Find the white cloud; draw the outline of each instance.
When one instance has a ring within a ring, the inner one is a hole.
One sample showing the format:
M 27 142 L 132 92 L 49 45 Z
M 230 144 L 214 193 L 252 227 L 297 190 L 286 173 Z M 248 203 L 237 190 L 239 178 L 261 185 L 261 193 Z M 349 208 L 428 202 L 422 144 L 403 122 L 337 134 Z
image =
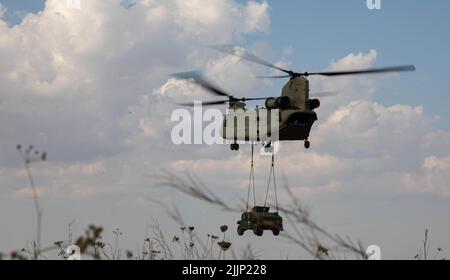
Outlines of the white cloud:
M 321 106 L 319 110 L 321 119 L 327 118 L 331 114 L 338 108 L 346 105 L 353 101 L 360 100 L 366 100 L 371 99 L 376 92 L 379 80 L 382 79 L 381 76 L 373 75 L 361 75 L 357 76 L 351 76 L 329 77 L 313 76 L 309 78 L 311 91 L 311 93 L 332 91 L 337 93 L 337 95 L 333 97 L 323 98 Z M 327 70 L 333 71 L 353 69 L 364 69 L 374 67 L 378 53 L 373 49 L 366 53 L 351 53 L 340 59 L 332 60 L 328 66 Z
M 361 52 L 356 54 L 352 53 L 336 61 L 333 60 L 330 64 L 329 69 L 335 71 L 339 70 L 356 69 L 362 69 L 367 68 L 371 66 L 375 63 L 377 56 L 377 51 L 373 49 L 368 52 L 370 53 L 365 54 Z
M 237 34 L 239 36 L 246 33 L 261 32 L 268 32 L 270 23 L 268 12 L 269 6 L 267 2 L 260 3 L 253 1 L 247 2 L 246 5 L 237 4 L 233 1 L 206 1 L 196 0 L 190 1 L 176 0 L 175 8 L 179 11 L 178 16 L 175 20 L 188 33 L 197 36 L 207 36 L 212 42 L 221 43 L 228 42 Z M 226 16 L 224 16 L 224 11 L 227 11 Z
M 270 31 L 270 18 L 268 14 L 269 5 L 265 0 L 262 4 L 255 1 L 251 1 L 247 3 L 247 4 L 244 16 L 246 20 L 244 24 L 246 32 L 250 32 L 259 31 L 267 33 Z
M 450 156 L 449 156 L 445 158 L 438 158 L 435 156 L 430 156 L 424 160 L 423 169 L 424 169 L 428 171 L 435 171 L 439 172 L 444 171 L 444 172 L 450 170 Z
M 422 140 L 421 148 L 427 150 L 429 150 L 431 154 L 435 153 L 444 154 L 450 154 L 450 147 L 448 143 L 450 138 L 450 131 L 437 130 L 433 130 L 425 135 L 424 136 Z
M 402 153 L 407 153 L 407 150 L 413 148 L 420 148 L 420 144 L 424 135 L 431 130 L 430 126 L 433 122 L 433 119 L 425 115 L 422 107 L 413 107 L 401 105 L 397 105 L 386 107 L 371 101 L 365 100 L 353 101 L 346 105 L 339 108 L 324 121 L 320 122 L 318 127 L 311 138 L 316 139 L 320 148 L 327 150 L 332 150 L 342 155 L 362 156 L 387 155 L 396 156 Z
M 174 103 L 208 98 L 202 90 L 185 82 L 167 78 L 167 74 L 188 69 L 193 66 L 203 68 L 211 80 L 237 96 L 245 95 L 265 85 L 247 77 L 262 69 L 250 63 L 241 63 L 239 58 L 215 54 L 203 48 L 211 44 L 240 40 L 245 34 L 270 31 L 269 4 L 251 1 L 241 5 L 231 0 L 209 1 L 154 1 L 144 0 L 129 10 L 100 1 L 87 1 L 79 11 L 69 9 L 60 1 L 47 1 L 45 12 L 28 16 L 22 24 L 13 29 L 3 26 L 0 35 L 0 56 L 4 62 L 0 67 L 1 84 L 8 90 L 0 114 L 6 117 L 0 120 L 7 131 L 6 139 L 0 146 L 7 156 L 5 162 L 17 156 L 9 151 L 16 143 L 27 141 L 43 146 L 55 159 L 85 161 L 102 155 L 105 159 L 123 154 L 136 162 L 145 157 L 151 157 L 161 165 L 185 162 L 198 173 L 214 174 L 214 168 L 220 169 L 222 174 L 235 174 L 236 161 L 243 163 L 240 169 L 243 176 L 247 163 L 243 154 L 238 157 L 222 153 L 227 147 L 182 147 L 183 154 L 169 153 L 170 113 Z M 319 110 L 319 120 L 311 133 L 312 151 L 304 153 L 300 143 L 284 143 L 279 162 L 280 168 L 290 177 L 307 179 L 296 185 L 310 188 L 327 185 L 337 179 L 345 183 L 357 169 L 364 175 L 376 176 L 376 172 L 402 171 L 417 168 L 435 147 L 449 138 L 447 132 L 434 132 L 432 125 L 434 118 L 426 115 L 423 108 L 397 105 L 387 107 L 370 100 L 377 91 L 379 76 L 356 76 L 335 78 L 311 77 L 312 91 L 338 90 L 339 96 L 322 100 L 322 106 Z M 328 70 L 359 69 L 374 66 L 378 54 L 375 49 L 366 53 L 354 53 L 330 62 Z M 265 51 L 266 45 L 254 44 L 254 51 Z M 418 151 L 413 157 L 410 150 Z
M 446 196 L 450 196 L 450 156 L 442 157 L 430 156 L 424 160 L 423 166 L 425 181 L 425 191 L 437 194 Z
M 6 7 L 4 7 L 0 2 L 0 20 L 3 19 L 7 11 Z
M 355 76 L 351 77 L 329 79 L 321 78 L 311 82 L 323 88 L 340 89 L 338 97 L 321 100 L 325 108 L 319 108 L 319 122 L 315 124 L 310 137 L 313 149 L 304 152 L 301 142 L 282 143 L 281 153 L 277 155 L 278 170 L 286 175 L 292 186 L 301 190 L 303 194 L 311 195 L 322 193 L 326 190 L 338 190 L 342 193 L 407 193 L 403 187 L 406 174 L 422 175 L 423 169 L 422 165 L 433 153 L 444 154 L 450 149 L 450 133 L 432 128 L 438 118 L 427 115 L 423 107 L 419 106 L 414 107 L 400 104 L 387 106 L 372 101 L 371 96 L 377 92 L 381 79 L 376 76 Z M 210 181 L 233 173 L 233 177 L 240 178 L 238 186 L 245 186 L 245 180 L 248 169 L 248 149 L 237 156 L 215 159 L 203 159 L 198 155 L 196 160 L 180 161 L 176 166 L 183 166 L 203 175 Z M 352 54 L 330 63 L 329 69 L 333 70 L 354 68 L 361 69 L 375 65 L 377 53 L 374 49 L 366 53 Z M 424 188 L 432 182 L 434 190 L 446 188 L 442 178 L 435 174 L 432 179 L 421 180 L 420 187 Z M 257 157 L 257 166 L 261 171 L 258 178 L 261 185 L 266 178 L 268 159 L 263 157 Z M 442 191 L 431 191 L 436 195 L 443 195 Z
M 5 156 L 1 160 L 1 165 L 13 162 L 17 155 L 10 149 L 18 143 L 30 142 L 45 148 L 53 155 L 52 159 L 77 160 L 120 153 L 130 148 L 135 131 L 139 131 L 149 134 L 149 130 L 142 130 L 143 117 L 131 119 L 128 113 L 129 107 L 149 106 L 148 111 L 140 110 L 145 114 L 149 112 L 153 122 L 145 121 L 145 127 L 158 131 L 157 125 L 170 114 L 157 106 L 162 104 L 166 108 L 172 100 L 166 100 L 156 103 L 158 97 L 151 94 L 166 81 L 169 74 L 198 65 L 213 65 L 212 60 L 219 62 L 211 69 L 216 69 L 213 73 L 223 77 L 232 61 L 223 64 L 228 58 L 214 59 L 211 52 L 205 49 L 208 45 L 240 39 L 246 34 L 260 31 L 267 32 L 269 24 L 268 3 L 253 2 L 241 4 L 231 0 L 206 1 L 139 1 L 132 9 L 125 9 L 118 4 L 114 5 L 107 1 L 84 1 L 81 10 L 69 9 L 64 1 L 48 0 L 42 13 L 28 15 L 20 25 L 10 28 L 5 25 L 0 25 L 0 82 L 5 93 L 1 98 L 0 124 L 5 133 L 0 144 L 0 149 Z M 139 104 L 146 95 L 149 99 L 147 103 Z M 245 71 L 251 70 L 249 66 L 239 65 Z
M 446 197 L 450 197 L 450 156 L 439 157 L 435 156 L 430 156 L 425 158 L 422 165 L 421 172 L 404 174 L 403 179 L 403 184 L 406 190 L 416 193 L 427 193 Z

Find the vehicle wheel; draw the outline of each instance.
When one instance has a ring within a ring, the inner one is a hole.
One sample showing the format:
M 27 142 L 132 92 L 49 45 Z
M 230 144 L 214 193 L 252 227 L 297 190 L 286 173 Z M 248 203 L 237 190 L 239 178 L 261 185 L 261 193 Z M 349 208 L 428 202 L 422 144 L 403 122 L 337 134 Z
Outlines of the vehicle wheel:
M 231 144 L 230 147 L 230 148 L 233 152 L 235 149 L 235 144 Z
M 237 233 L 240 237 L 241 236 L 244 234 L 244 230 L 239 226 L 237 228 Z
M 272 231 L 274 236 L 278 236 L 280 232 L 280 230 L 278 229 L 273 229 Z
M 235 144 L 235 150 L 238 151 L 239 149 L 239 144 L 235 143 L 234 146 Z
M 253 230 L 254 234 L 258 236 L 262 236 L 263 234 L 263 230 L 261 228 L 257 227 L 256 226 Z
M 309 149 L 310 147 L 310 143 L 307 139 L 304 143 L 304 145 L 305 149 Z

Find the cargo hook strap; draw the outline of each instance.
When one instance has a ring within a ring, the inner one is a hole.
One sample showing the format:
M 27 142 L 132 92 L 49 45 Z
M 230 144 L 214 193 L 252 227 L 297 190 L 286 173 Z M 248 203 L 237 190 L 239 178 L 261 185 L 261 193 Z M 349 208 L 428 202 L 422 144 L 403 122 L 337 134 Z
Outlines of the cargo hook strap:
M 256 206 L 256 200 L 254 174 L 254 144 L 252 144 L 251 153 L 251 167 L 249 180 L 248 191 L 247 201 L 246 208 L 247 212 L 249 209 L 249 203 L 251 188 L 253 188 L 253 194 L 254 206 Z
M 277 212 L 278 212 L 279 208 L 278 206 L 277 191 L 276 185 L 275 170 L 275 164 L 274 153 L 272 153 L 272 159 L 271 168 L 270 172 L 269 177 L 266 194 L 265 200 L 264 207 L 266 207 L 269 190 L 272 177 L 273 177 L 274 192 L 275 196 L 275 200 Z

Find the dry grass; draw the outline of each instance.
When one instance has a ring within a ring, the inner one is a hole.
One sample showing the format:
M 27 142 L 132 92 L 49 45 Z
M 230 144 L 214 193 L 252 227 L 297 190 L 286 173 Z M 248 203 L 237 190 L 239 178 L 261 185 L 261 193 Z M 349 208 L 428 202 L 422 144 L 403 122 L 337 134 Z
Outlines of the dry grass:
M 285 190 L 291 198 L 289 205 L 285 207 L 279 207 L 279 211 L 283 214 L 284 219 L 288 222 L 289 230 L 282 233 L 282 236 L 287 240 L 298 246 L 315 259 L 337 259 L 346 258 L 367 259 L 365 248 L 360 241 L 355 241 L 348 237 L 345 238 L 329 232 L 312 220 L 308 210 L 292 192 L 286 183 L 284 186 Z M 182 193 L 227 211 L 241 213 L 245 208 L 239 206 L 231 206 L 224 201 L 217 195 L 209 189 L 195 176 L 187 172 L 183 178 L 167 171 L 163 171 L 163 175 L 157 177 L 159 180 L 159 186 L 172 188 Z
M 429 238 L 429 230 L 425 229 L 423 242 L 422 243 L 422 248 L 419 252 L 414 258 L 418 260 L 436 260 L 441 259 L 439 260 L 444 260 L 446 259 L 441 256 L 444 252 L 444 250 L 443 249 L 439 247 L 435 248 L 434 253 L 432 257 L 430 257 L 431 252 L 431 241 Z
M 193 260 L 226 259 L 226 252 L 231 251 L 231 257 L 235 259 L 254 260 L 262 257 L 260 252 L 255 250 L 251 244 L 242 250 L 241 257 L 237 257 L 232 248 L 232 242 L 226 239 L 227 225 L 218 226 L 223 238 L 216 234 L 199 235 L 194 226 L 187 226 L 178 208 L 168 206 L 156 200 L 149 200 L 158 204 L 166 210 L 171 220 L 179 225 L 179 232 L 174 235 L 166 234 L 161 228 L 157 220 L 147 227 L 150 231 L 142 242 L 137 244 L 135 250 L 124 250 L 119 246 L 123 233 L 119 228 L 112 231 L 114 237 L 112 242 L 104 242 L 102 235 L 104 230 L 101 226 L 90 225 L 82 236 L 72 240 L 73 234 L 71 228 L 73 222 L 69 223 L 67 239 L 56 241 L 49 247 L 41 247 L 42 215 L 39 198 L 32 173 L 32 163 L 47 160 L 47 153 L 36 151 L 32 145 L 25 150 L 19 144 L 17 148 L 24 162 L 24 166 L 32 193 L 36 217 L 36 240 L 27 244 L 24 248 L 5 254 L 0 252 L 0 259 L 34 260 L 52 258 L 69 258 L 65 248 L 73 244 L 78 246 L 84 258 L 114 260 L 120 259 L 137 260 L 170 260 L 174 259 Z M 286 241 L 290 242 L 308 254 L 311 259 L 367 259 L 365 248 L 360 241 L 350 238 L 331 233 L 311 219 L 309 211 L 293 193 L 287 183 L 283 187 L 292 200 L 284 207 L 278 207 L 287 225 L 282 235 Z M 178 176 L 164 170 L 161 175 L 156 177 L 158 181 L 158 185 L 174 189 L 186 195 L 223 210 L 235 213 L 240 213 L 246 208 L 244 200 L 239 207 L 230 205 L 205 186 L 201 180 L 193 174 L 187 173 L 183 176 Z M 441 255 L 444 250 L 438 247 L 434 255 L 430 257 L 431 243 L 426 229 L 422 248 L 415 258 L 421 260 L 442 259 Z

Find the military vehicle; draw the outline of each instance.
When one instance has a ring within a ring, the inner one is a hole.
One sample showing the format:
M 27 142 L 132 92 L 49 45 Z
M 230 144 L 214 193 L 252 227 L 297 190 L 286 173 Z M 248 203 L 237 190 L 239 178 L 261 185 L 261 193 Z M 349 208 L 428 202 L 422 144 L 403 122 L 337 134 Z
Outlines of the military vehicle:
M 306 149 L 310 148 L 309 136 L 312 126 L 318 119 L 315 110 L 319 108 L 321 104 L 318 97 L 330 96 L 330 92 L 310 94 L 310 85 L 307 77 L 317 75 L 330 77 L 346 75 L 369 74 L 410 71 L 415 71 L 415 66 L 411 65 L 355 70 L 312 72 L 305 72 L 301 73 L 284 69 L 266 61 L 242 49 L 227 45 L 212 46 L 211 48 L 224 53 L 236 56 L 285 73 L 285 75 L 277 76 L 265 76 L 259 78 L 269 78 L 273 79 L 284 78 L 290 78 L 282 89 L 281 96 L 275 97 L 237 98 L 207 81 L 198 72 L 190 72 L 174 74 L 176 78 L 189 80 L 197 84 L 215 95 L 227 99 L 202 103 L 203 106 L 210 106 L 228 104 L 229 108 L 227 115 L 225 115 L 222 130 L 222 137 L 232 142 L 230 146 L 231 150 L 239 150 L 238 141 L 268 142 L 270 146 L 273 134 L 279 136 L 274 141 L 303 141 Z M 268 117 L 264 120 L 260 117 L 262 109 L 269 113 L 276 108 L 278 125 L 273 125 L 267 122 L 272 118 Z M 265 108 L 245 109 L 246 101 L 254 101 L 256 100 L 265 100 Z M 195 103 L 185 103 L 186 106 L 195 106 Z M 243 119 L 244 121 L 233 121 L 236 119 Z
M 283 229 L 282 221 L 282 217 L 276 212 L 269 212 L 269 207 L 261 206 L 256 206 L 252 208 L 252 211 L 243 213 L 241 217 L 241 220 L 236 223 L 238 224 L 237 231 L 238 235 L 242 236 L 246 230 L 253 230 L 254 234 L 262 237 L 264 230 L 271 230 L 276 237 Z

